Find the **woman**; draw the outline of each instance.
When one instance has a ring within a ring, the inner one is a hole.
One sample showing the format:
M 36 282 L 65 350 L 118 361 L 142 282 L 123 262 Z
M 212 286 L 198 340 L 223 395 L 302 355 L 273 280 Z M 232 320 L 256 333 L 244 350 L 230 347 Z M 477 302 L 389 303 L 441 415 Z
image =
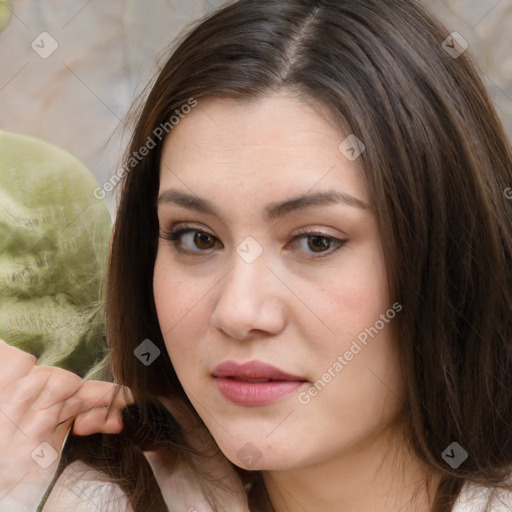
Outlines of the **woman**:
M 509 510 L 512 440 L 512 205 L 504 193 L 512 183 L 512 159 L 507 138 L 472 63 L 455 38 L 416 2 L 400 0 L 347 2 L 242 0 L 229 5 L 200 23 L 183 40 L 159 74 L 142 111 L 127 155 L 108 278 L 107 331 L 115 380 L 131 390 L 141 418 L 125 417 L 123 435 L 73 439 L 75 450 L 65 462 L 80 458 L 101 470 L 93 478 L 116 481 L 127 500 L 117 509 L 162 510 L 147 466 L 133 470 L 146 453 L 168 510 L 218 510 L 413 511 Z M 80 467 L 77 461 L 65 470 L 46 506 L 53 510 L 67 499 L 65 480 Z M 100 419 L 75 428 L 79 434 L 105 430 Z M 155 404 L 156 396 L 173 416 L 171 421 Z M 109 432 L 119 432 L 121 421 L 114 422 Z

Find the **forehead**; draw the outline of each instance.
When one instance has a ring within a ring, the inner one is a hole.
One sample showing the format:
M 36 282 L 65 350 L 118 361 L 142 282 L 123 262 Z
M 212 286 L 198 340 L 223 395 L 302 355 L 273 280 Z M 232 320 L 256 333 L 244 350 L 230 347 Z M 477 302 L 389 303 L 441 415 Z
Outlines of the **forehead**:
M 238 194 L 263 194 L 268 198 L 275 192 L 286 190 L 287 195 L 336 187 L 368 203 L 361 171 L 361 160 L 349 161 L 339 149 L 339 145 L 348 135 L 347 131 L 341 129 L 333 113 L 323 105 L 300 99 L 288 91 L 280 91 L 263 97 L 244 102 L 232 99 L 210 97 L 198 100 L 198 105 L 182 118 L 166 139 L 161 160 L 160 181 L 161 190 L 171 186 L 184 186 L 199 194 L 236 188 Z

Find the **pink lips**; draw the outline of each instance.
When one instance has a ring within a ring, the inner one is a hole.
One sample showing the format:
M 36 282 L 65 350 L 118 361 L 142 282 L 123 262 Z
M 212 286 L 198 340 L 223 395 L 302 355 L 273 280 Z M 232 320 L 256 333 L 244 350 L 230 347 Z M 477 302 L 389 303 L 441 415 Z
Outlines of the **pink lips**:
M 286 373 L 277 368 L 258 361 L 251 361 L 241 365 L 232 361 L 226 361 L 215 368 L 212 373 L 221 394 L 232 403 L 243 406 L 262 406 L 272 404 L 287 395 L 294 392 L 306 382 L 304 378 Z

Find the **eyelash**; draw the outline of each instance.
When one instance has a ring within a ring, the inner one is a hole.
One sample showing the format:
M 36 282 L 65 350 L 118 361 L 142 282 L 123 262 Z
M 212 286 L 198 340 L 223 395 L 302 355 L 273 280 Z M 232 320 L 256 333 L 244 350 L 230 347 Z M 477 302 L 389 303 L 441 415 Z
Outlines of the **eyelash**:
M 218 239 L 213 235 L 203 230 L 191 226 L 183 225 L 179 228 L 174 230 L 165 231 L 160 235 L 162 239 L 169 241 L 177 252 L 190 255 L 194 257 L 201 256 L 206 253 L 212 249 L 193 251 L 183 249 L 180 245 L 180 238 L 187 233 L 193 232 L 207 235 L 218 241 Z M 317 231 L 309 231 L 304 228 L 299 230 L 298 234 L 293 237 L 292 242 L 300 239 L 316 237 L 329 240 L 329 241 L 334 247 L 329 250 L 316 253 L 315 252 L 309 253 L 313 259 L 320 259 L 328 256 L 336 252 L 346 244 L 347 240 L 333 237 Z

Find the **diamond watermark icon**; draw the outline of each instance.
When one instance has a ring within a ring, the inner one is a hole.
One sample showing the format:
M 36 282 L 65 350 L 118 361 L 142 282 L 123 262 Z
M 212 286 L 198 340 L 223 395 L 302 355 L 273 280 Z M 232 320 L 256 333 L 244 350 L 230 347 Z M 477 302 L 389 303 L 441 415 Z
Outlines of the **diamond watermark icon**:
M 46 442 L 42 442 L 32 451 L 31 456 L 32 458 L 41 468 L 46 469 L 52 465 L 58 458 L 59 456 L 57 452 L 50 444 Z
M 135 356 L 146 366 L 148 366 L 158 358 L 161 353 L 160 349 L 149 339 L 145 339 L 144 341 L 140 343 L 134 351 Z
M 237 246 L 236 251 L 241 258 L 247 263 L 251 263 L 255 261 L 263 252 L 263 248 L 252 236 L 248 236 Z
M 460 55 L 466 51 L 469 45 L 467 41 L 457 32 L 453 32 L 442 42 L 441 46 L 448 55 L 454 59 L 457 59 Z
M 364 152 L 366 148 L 363 142 L 359 139 L 353 134 L 351 134 L 341 142 L 338 147 L 339 151 L 350 161 L 354 161 Z
M 58 43 L 49 33 L 44 31 L 40 34 L 32 41 L 31 46 L 32 48 L 41 58 L 46 59 L 50 57 L 58 48 Z
M 442 453 L 442 458 L 454 469 L 458 468 L 468 457 L 468 453 L 456 442 L 452 442 Z
M 260 450 L 252 443 L 248 441 L 237 453 L 237 457 L 240 462 L 245 466 L 251 468 L 262 458 L 262 454 Z

